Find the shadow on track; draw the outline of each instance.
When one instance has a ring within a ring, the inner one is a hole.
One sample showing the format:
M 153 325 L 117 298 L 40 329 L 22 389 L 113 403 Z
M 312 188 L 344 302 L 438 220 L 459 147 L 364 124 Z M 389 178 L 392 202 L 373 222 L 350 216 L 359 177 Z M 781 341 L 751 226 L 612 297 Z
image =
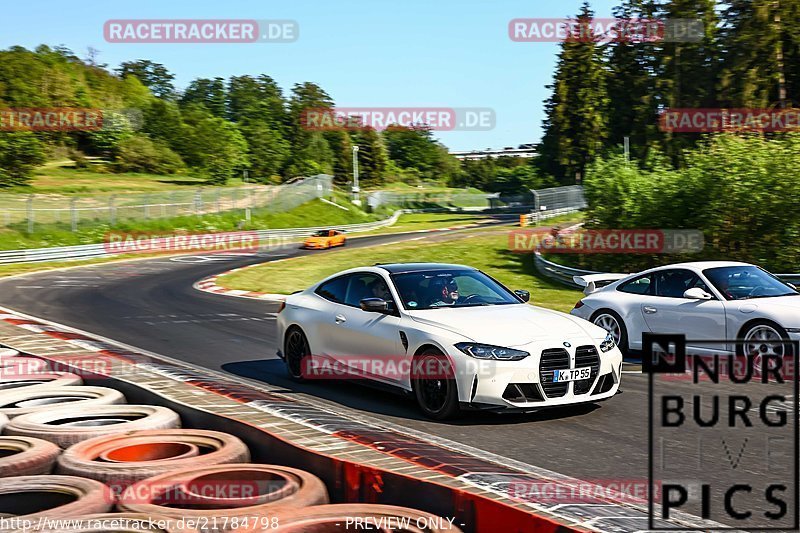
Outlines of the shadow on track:
M 354 381 L 332 380 L 298 383 L 289 378 L 283 361 L 276 359 L 233 362 L 222 365 L 223 371 L 282 388 L 274 392 L 288 395 L 297 394 L 304 394 L 315 397 L 366 413 L 454 426 L 491 425 L 499 425 L 571 418 L 587 415 L 600 408 L 600 404 L 592 403 L 560 408 L 551 408 L 531 413 L 498 413 L 471 411 L 465 411 L 459 418 L 449 421 L 439 422 L 428 419 L 419 411 L 413 398 L 399 391 L 392 392 Z

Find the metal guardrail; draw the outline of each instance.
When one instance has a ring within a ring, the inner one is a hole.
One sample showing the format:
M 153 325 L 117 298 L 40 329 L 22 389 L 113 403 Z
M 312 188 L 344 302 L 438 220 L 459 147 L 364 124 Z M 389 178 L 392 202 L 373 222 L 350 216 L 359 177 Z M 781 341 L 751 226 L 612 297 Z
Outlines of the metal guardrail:
M 108 252 L 106 243 L 60 247 L 0 251 L 0 264 L 24 263 L 67 260 L 78 260 L 116 256 L 121 254 Z M 416 212 L 448 211 L 448 208 L 431 208 L 427 209 L 397 209 L 390 217 L 378 221 L 345 225 L 330 225 L 310 227 L 260 230 L 255 231 L 260 243 L 271 243 L 276 238 L 295 238 L 306 237 L 317 231 L 333 227 L 350 232 L 363 232 L 393 225 L 402 214 Z M 583 207 L 582 193 L 573 187 L 563 187 L 538 191 L 541 196 L 559 199 L 548 206 L 543 204 L 544 209 L 536 212 L 536 219 L 541 220 L 576 211 Z M 329 176 L 321 175 L 306 179 L 303 189 L 311 189 L 317 197 L 323 197 L 329 182 L 324 180 Z M 475 212 L 486 210 L 488 206 L 466 206 L 452 209 Z M 286 187 L 300 189 L 301 182 Z
M 539 250 L 534 251 L 534 261 L 537 271 L 544 276 L 574 288 L 583 288 L 573 281 L 573 276 L 580 276 L 594 274 L 600 274 L 602 272 L 574 268 L 565 266 L 545 259 Z M 792 283 L 800 286 L 800 273 L 790 273 L 788 274 L 776 274 L 777 277 L 786 282 Z
M 26 263 L 37 262 L 67 260 L 79 260 L 108 257 L 121 255 L 116 253 L 108 253 L 106 243 L 95 244 L 22 250 L 0 251 L 0 264 Z M 306 237 L 317 231 L 333 227 L 350 232 L 358 232 L 369 231 L 393 225 L 401 215 L 407 212 L 407 210 L 398 210 L 392 216 L 382 220 L 371 222 L 346 225 L 342 225 L 260 230 L 255 231 L 260 243 L 270 243 L 270 239 L 280 238 L 284 239 Z

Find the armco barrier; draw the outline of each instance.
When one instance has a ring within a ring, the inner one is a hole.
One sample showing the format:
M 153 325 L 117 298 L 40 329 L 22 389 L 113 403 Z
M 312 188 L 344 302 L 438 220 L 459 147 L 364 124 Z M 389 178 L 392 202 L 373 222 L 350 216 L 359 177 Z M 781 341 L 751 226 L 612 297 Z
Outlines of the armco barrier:
M 105 244 L 95 244 L 22 250 L 0 251 L 0 264 L 27 263 L 34 262 L 68 260 L 77 260 L 110 257 L 118 254 L 107 253 Z M 269 242 L 270 238 L 280 237 L 285 238 L 295 238 L 306 237 L 319 230 L 331 228 L 329 226 L 259 230 L 255 232 L 261 242 Z M 338 229 L 342 229 L 348 232 L 363 232 L 393 225 L 406 210 L 398 210 L 390 217 L 379 221 L 355 224 L 333 226 Z
M 549 278 L 574 288 L 584 288 L 574 282 L 573 276 L 581 276 L 593 274 L 601 274 L 601 272 L 574 268 L 562 265 L 545 259 L 540 251 L 536 250 L 534 253 L 534 261 L 537 271 Z M 776 276 L 786 282 L 800 285 L 800 273 L 792 274 L 776 274 Z

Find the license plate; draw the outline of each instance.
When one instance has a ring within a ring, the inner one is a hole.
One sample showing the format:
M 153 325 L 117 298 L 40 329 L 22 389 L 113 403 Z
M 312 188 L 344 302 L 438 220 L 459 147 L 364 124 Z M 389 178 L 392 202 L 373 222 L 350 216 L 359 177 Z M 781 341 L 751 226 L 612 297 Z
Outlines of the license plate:
M 580 380 L 589 379 L 591 375 L 591 367 L 582 367 L 573 369 L 559 370 L 555 371 L 553 377 L 553 382 L 566 382 Z

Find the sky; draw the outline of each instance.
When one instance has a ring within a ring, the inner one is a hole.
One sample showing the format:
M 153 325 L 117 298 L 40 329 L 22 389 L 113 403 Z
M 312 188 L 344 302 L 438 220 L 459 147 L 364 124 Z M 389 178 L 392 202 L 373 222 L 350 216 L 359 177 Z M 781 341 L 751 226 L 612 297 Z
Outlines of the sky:
M 288 92 L 295 83 L 311 81 L 320 85 L 340 107 L 403 107 L 492 108 L 497 119 L 494 128 L 487 131 L 440 131 L 435 135 L 452 150 L 499 148 L 539 141 L 544 107 L 558 52 L 558 44 L 513 42 L 508 35 L 508 21 L 517 18 L 563 18 L 577 14 L 582 0 L 496 0 L 408 0 L 392 1 L 340 0 L 294 0 L 290 2 L 229 0 L 204 1 L 198 0 L 75 1 L 35 0 L 31 2 L 6 2 L 0 48 L 18 45 L 33 49 L 40 44 L 63 45 L 85 58 L 89 47 L 100 50 L 96 60 L 114 69 L 123 61 L 146 59 L 165 65 L 175 76 L 176 87 L 184 89 L 193 78 L 268 74 Z M 110 19 L 290 19 L 298 22 L 299 38 L 293 43 L 205 44 L 176 44 L 110 43 L 104 39 L 103 24 Z M 616 0 L 595 0 L 590 3 L 597 17 L 609 17 Z

